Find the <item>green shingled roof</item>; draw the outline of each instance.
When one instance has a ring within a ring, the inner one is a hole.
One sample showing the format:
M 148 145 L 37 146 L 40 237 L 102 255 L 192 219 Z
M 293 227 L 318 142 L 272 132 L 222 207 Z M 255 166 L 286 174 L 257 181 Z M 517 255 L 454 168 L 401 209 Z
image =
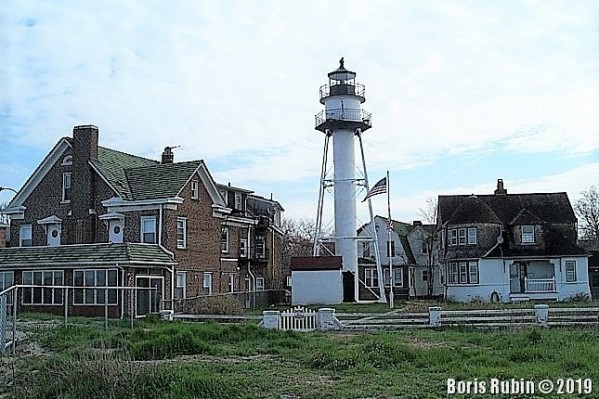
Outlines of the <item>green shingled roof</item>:
M 127 181 L 127 177 L 125 172 L 127 169 L 157 165 L 157 161 L 129 154 L 103 147 L 98 147 L 98 160 L 92 160 L 94 165 L 124 200 L 125 199 L 129 200 L 134 199 Z
M 97 169 L 124 200 L 142 200 L 173 197 L 177 195 L 193 173 L 201 164 L 202 160 L 162 164 L 157 161 L 129 154 L 103 147 L 98 147 L 98 159 L 92 161 Z
M 0 268 L 39 266 L 55 267 L 60 266 L 89 266 L 102 264 L 109 265 L 136 265 L 140 266 L 147 265 L 172 265 L 176 263 L 169 254 L 158 245 L 135 243 L 101 243 L 100 244 L 68 245 L 49 247 L 26 247 L 4 248 L 0 249 Z
M 202 161 L 195 161 L 171 163 L 128 169 L 125 172 L 132 197 L 132 199 L 138 200 L 145 199 L 168 198 L 176 196 L 196 169 L 201 165 Z

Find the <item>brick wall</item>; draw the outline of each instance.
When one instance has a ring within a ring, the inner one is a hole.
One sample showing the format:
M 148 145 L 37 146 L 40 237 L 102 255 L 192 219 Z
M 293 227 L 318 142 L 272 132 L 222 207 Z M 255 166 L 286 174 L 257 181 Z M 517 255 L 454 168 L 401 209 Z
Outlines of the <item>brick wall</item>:
M 0 248 L 2 248 L 6 247 L 7 242 L 6 237 L 7 230 L 7 226 L 5 225 L 0 224 Z

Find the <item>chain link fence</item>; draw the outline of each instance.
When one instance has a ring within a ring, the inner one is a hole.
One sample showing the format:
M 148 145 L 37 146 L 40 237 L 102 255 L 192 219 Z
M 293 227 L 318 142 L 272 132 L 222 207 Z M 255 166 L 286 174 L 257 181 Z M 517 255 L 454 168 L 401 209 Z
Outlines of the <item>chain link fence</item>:
M 267 309 L 273 306 L 282 305 L 286 305 L 290 303 L 290 294 L 288 290 L 282 290 L 268 290 L 226 293 L 222 294 L 205 295 L 176 300 L 171 305 L 170 301 L 165 301 L 163 308 L 172 309 L 177 313 L 200 314 L 235 315 L 244 313 L 248 310 L 257 309 Z

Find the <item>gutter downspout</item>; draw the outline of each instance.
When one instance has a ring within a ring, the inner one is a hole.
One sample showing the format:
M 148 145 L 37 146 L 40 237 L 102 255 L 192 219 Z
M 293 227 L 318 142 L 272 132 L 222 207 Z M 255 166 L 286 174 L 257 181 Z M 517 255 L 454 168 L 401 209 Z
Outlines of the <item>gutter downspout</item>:
M 172 257 L 173 261 L 175 258 L 174 253 L 165 248 L 162 242 L 163 218 L 163 208 L 164 204 L 160 204 L 159 213 L 159 224 L 158 239 L 158 243 L 159 247 Z M 170 301 L 172 310 L 174 310 L 175 284 L 175 265 L 170 269 L 167 265 L 166 270 L 171 274 L 170 291 Z M 162 302 L 164 303 L 164 298 Z
M 252 292 L 252 307 L 256 306 L 255 305 L 255 285 L 256 279 L 254 274 L 252 273 L 251 268 L 251 252 L 248 251 L 250 256 L 249 255 L 248 264 L 248 274 L 250 275 L 251 279 L 251 283 L 250 292 Z M 251 225 L 248 229 L 248 245 L 249 247 L 251 233 L 250 235 L 251 229 Z
M 124 309 L 125 296 L 122 289 L 119 293 L 121 306 L 120 317 L 121 321 L 124 317 L 125 307 Z M 125 280 L 124 282 L 125 276 L 125 271 L 123 267 L 119 266 L 120 265 L 117 261 L 115 266 L 119 271 L 120 269 L 121 281 L 121 286 L 125 286 Z M 118 280 L 117 281 L 117 285 L 119 285 Z

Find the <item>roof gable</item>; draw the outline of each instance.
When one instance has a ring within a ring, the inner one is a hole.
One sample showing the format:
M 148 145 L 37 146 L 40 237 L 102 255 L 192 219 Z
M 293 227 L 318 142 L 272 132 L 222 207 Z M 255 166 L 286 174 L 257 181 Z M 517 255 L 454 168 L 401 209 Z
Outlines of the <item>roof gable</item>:
M 63 155 L 66 149 L 72 147 L 69 141 L 66 137 L 62 137 L 50 151 L 35 170 L 8 205 L 7 209 L 7 213 L 10 213 L 11 208 L 16 208 L 21 207 L 37 186 L 45 177 L 50 170 L 60 159 Z

